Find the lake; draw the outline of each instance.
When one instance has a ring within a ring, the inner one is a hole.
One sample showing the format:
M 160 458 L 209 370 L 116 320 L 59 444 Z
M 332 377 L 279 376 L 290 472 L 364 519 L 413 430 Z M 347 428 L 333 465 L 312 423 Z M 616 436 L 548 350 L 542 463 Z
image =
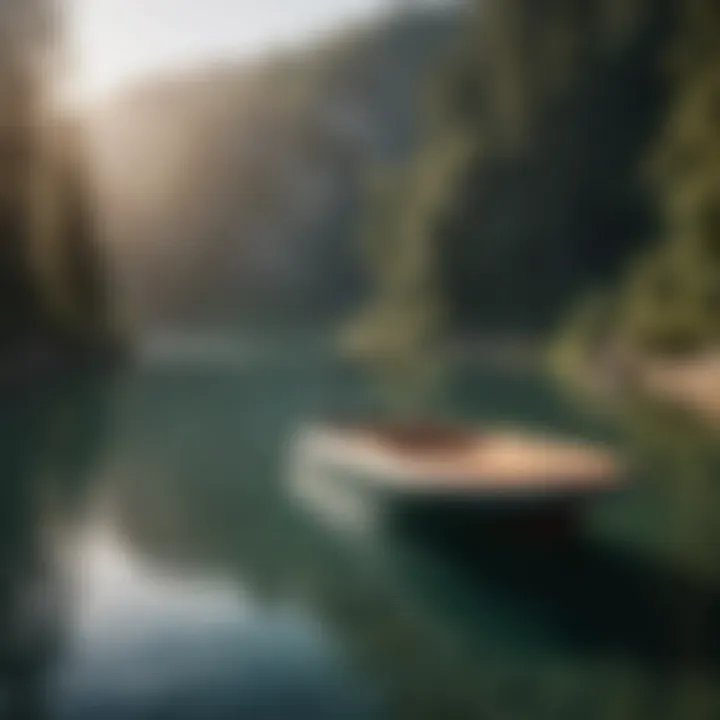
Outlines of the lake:
M 320 498 L 305 496 L 294 487 L 288 452 L 296 429 L 314 418 L 367 412 L 377 400 L 369 380 L 349 371 L 330 355 L 284 345 L 223 354 L 223 359 L 156 353 L 114 378 L 64 378 L 28 391 L 5 389 L 0 417 L 0 465 L 2 469 L 0 617 L 0 700 L 8 717 L 125 719 L 130 718 L 374 719 L 559 718 L 711 720 L 720 716 L 717 571 L 720 545 L 717 443 L 712 430 L 662 409 L 632 406 L 602 417 L 560 391 L 539 373 L 466 364 L 449 372 L 439 402 L 446 414 L 469 420 L 518 424 L 616 443 L 633 462 L 632 484 L 588 512 L 578 536 L 553 550 L 479 539 L 469 518 L 435 527 L 385 527 L 359 533 Z

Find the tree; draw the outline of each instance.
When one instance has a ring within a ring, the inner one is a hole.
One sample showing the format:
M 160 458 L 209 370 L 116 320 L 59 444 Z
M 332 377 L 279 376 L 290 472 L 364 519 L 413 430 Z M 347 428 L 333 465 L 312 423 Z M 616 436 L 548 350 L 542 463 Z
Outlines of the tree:
M 39 339 L 98 339 L 106 330 L 108 308 L 104 294 L 105 280 L 99 266 L 94 223 L 91 216 L 92 204 L 91 189 L 82 147 L 82 131 L 78 121 L 62 116 L 53 100 L 57 68 L 62 66 L 62 38 L 57 21 L 57 8 L 52 0 L 9 0 L 0 6 L 0 251 L 0 346 L 16 346 Z

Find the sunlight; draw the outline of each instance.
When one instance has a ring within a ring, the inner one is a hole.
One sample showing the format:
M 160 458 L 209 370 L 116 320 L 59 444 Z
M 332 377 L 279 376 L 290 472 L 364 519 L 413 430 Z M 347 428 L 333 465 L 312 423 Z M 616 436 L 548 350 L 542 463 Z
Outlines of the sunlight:
M 190 577 L 151 565 L 133 553 L 123 542 L 119 534 L 109 527 L 90 527 L 86 534 L 79 536 L 72 558 L 76 574 L 76 586 L 79 592 L 75 607 L 76 614 L 75 639 L 82 644 L 110 641 L 116 648 L 120 642 L 134 641 L 146 634 L 148 627 L 157 626 L 161 621 L 171 627 L 183 627 L 190 621 L 201 622 L 210 617 L 215 623 L 236 622 L 247 615 L 251 607 L 251 600 L 240 587 L 226 579 L 212 576 Z
M 390 0 L 267 0 L 261 4 L 253 0 L 107 0 L 64 0 L 70 11 L 70 30 L 78 65 L 74 86 L 77 97 L 87 102 L 104 97 L 126 84 L 146 76 L 229 58 L 260 54 L 282 45 L 291 45 L 318 34 L 329 32 L 340 24 L 358 22 L 391 5 Z

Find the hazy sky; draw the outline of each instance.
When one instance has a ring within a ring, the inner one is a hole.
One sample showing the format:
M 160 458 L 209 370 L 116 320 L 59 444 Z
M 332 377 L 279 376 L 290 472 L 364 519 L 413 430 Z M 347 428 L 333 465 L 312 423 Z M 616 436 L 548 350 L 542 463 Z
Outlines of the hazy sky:
M 78 59 L 77 87 L 83 97 L 94 97 L 107 92 L 128 80 L 169 67 L 186 66 L 220 57 L 260 52 L 272 46 L 297 41 L 347 22 L 366 17 L 391 4 L 392 0 L 64 0 L 69 6 L 72 19 L 71 26 Z

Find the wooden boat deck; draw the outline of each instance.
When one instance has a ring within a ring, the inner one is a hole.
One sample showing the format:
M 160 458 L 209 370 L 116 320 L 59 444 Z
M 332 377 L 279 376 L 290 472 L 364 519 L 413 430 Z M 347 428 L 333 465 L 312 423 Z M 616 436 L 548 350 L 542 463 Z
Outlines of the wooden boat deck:
M 613 489 L 621 483 L 623 474 L 618 458 L 612 450 L 576 441 L 570 441 L 512 430 L 496 429 L 462 433 L 452 437 L 423 436 L 423 432 L 400 433 L 379 431 L 369 428 L 335 428 L 327 425 L 306 431 L 303 450 L 321 464 L 362 477 L 373 484 L 410 492 L 438 491 L 445 493 L 454 491 L 481 495 L 486 494 L 521 495 L 586 493 Z

